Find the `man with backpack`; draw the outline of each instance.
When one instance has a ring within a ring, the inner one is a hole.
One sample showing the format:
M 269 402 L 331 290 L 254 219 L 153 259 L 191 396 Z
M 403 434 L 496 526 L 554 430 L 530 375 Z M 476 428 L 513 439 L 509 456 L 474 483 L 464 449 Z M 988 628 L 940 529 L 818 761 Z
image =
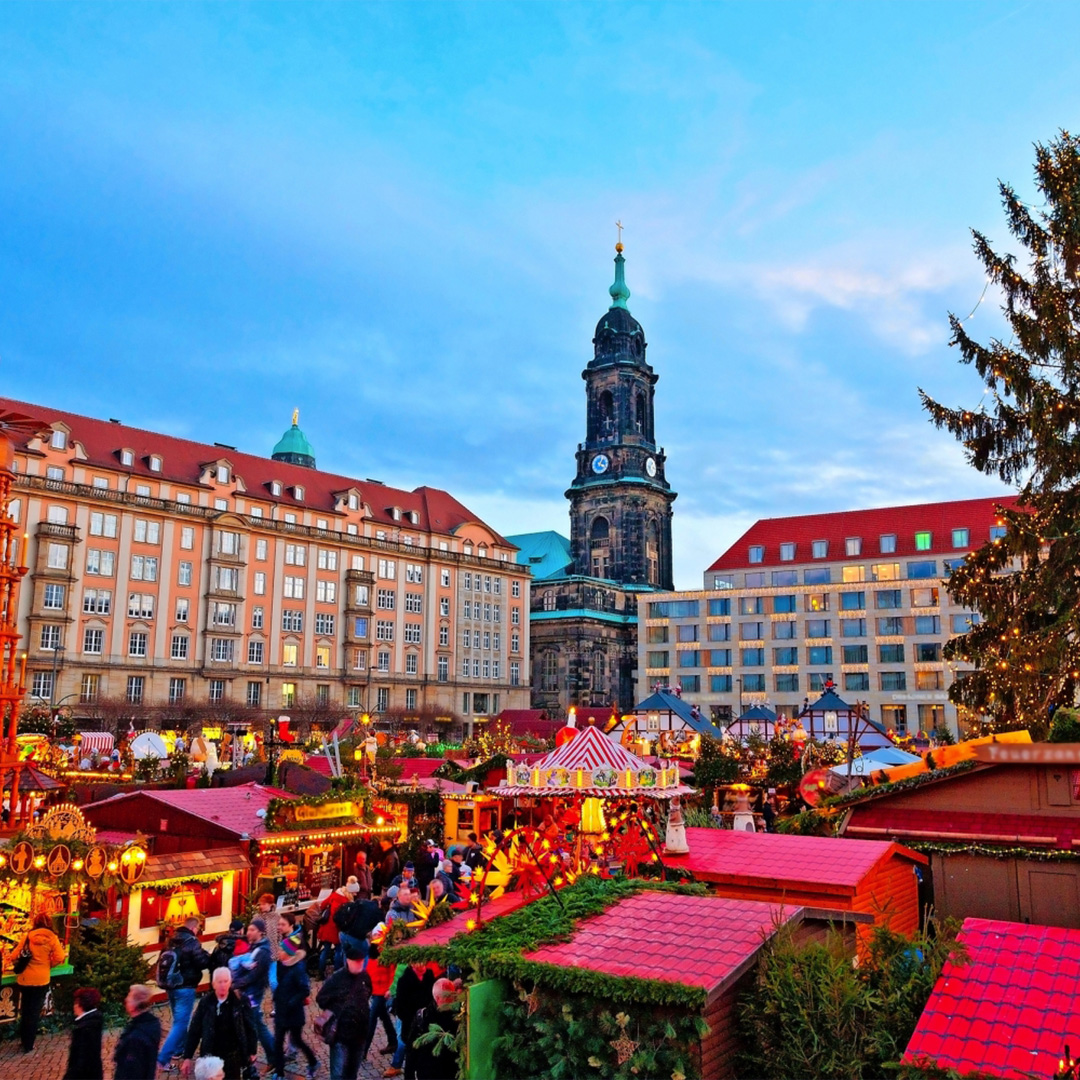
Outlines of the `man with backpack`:
M 235 988 L 244 997 L 251 1008 L 258 1040 L 264 1051 L 268 1064 L 274 1061 L 274 1040 L 267 1026 L 263 1010 L 263 1000 L 269 986 L 271 965 L 273 961 L 267 936 L 265 921 L 260 917 L 254 917 L 248 925 L 247 938 L 250 950 L 237 965 L 233 981 Z
M 334 922 L 338 929 L 340 942 L 343 947 L 349 944 L 358 946 L 365 942 L 368 935 L 381 920 L 381 908 L 376 902 L 359 898 L 358 892 L 352 891 L 356 884 L 354 879 L 350 878 L 346 886 L 352 898 L 336 908 L 333 915 Z
M 330 1080 L 356 1080 L 366 1039 L 370 1012 L 371 980 L 364 968 L 367 951 L 366 942 L 359 946 L 349 943 L 344 948 L 345 966 L 334 972 L 320 988 L 316 1000 L 319 1007 L 331 1014 L 318 1030 L 330 1047 Z
M 156 980 L 160 988 L 166 991 L 172 1016 L 172 1027 L 157 1057 L 158 1067 L 166 1068 L 172 1057 L 179 1054 L 183 1048 L 189 1024 L 195 1005 L 196 992 L 204 970 L 212 967 L 210 957 L 202 947 L 198 936 L 199 918 L 192 917 L 179 927 L 159 957 Z
M 227 967 L 233 956 L 247 952 L 248 948 L 244 935 L 244 922 L 240 919 L 233 919 L 227 932 L 219 936 L 216 940 L 216 946 L 210 955 L 209 969 L 211 973 L 221 967 Z

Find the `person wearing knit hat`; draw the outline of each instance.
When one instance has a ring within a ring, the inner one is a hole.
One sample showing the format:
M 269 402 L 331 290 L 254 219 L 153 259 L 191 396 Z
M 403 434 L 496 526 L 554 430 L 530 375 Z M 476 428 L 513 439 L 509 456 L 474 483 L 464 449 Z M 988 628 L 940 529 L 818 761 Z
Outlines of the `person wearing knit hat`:
M 255 927 L 263 937 L 267 936 L 267 923 L 262 917 L 256 916 L 251 921 L 249 925 Z
M 306 952 L 303 947 L 302 931 L 291 914 L 281 913 L 276 921 L 281 940 L 276 959 L 277 980 L 273 993 L 274 1013 L 274 1054 L 272 1062 L 275 1077 L 283 1078 L 285 1074 L 285 1044 L 287 1036 L 295 1050 L 302 1051 L 306 1059 L 308 1079 L 313 1077 L 319 1065 L 314 1051 L 302 1038 L 306 1017 L 305 1004 L 310 994 L 310 983 L 306 968 Z

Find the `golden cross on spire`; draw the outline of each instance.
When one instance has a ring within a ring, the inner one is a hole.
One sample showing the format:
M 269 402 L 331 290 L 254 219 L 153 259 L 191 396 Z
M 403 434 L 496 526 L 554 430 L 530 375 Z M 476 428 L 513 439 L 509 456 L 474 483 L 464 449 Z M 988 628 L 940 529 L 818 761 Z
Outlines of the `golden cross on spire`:
M 621 242 L 621 234 L 624 227 L 621 222 L 621 220 L 617 220 L 615 223 L 618 231 L 618 235 L 617 239 L 620 244 Z

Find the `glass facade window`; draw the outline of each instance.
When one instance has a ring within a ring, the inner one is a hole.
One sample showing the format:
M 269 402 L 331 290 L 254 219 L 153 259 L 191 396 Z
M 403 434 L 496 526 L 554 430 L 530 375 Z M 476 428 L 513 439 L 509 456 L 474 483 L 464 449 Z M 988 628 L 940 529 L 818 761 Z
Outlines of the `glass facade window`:
M 883 617 L 877 619 L 877 633 L 881 636 L 899 636 L 905 633 L 903 617 L 895 616 Z
M 900 565 L 897 563 L 878 563 L 871 566 L 871 576 L 874 581 L 886 581 L 899 580 L 900 576 Z
M 809 612 L 829 611 L 829 594 L 825 593 L 811 593 L 806 595 L 805 600 L 805 610 Z
M 915 534 L 915 551 L 929 551 L 932 547 L 932 534 L 927 531 L 920 531 Z
M 842 653 L 842 662 L 845 664 L 866 664 L 868 661 L 868 646 L 864 644 L 857 645 L 844 645 Z
M 697 624 L 682 624 L 677 626 L 677 640 L 684 643 L 689 642 L 695 642 L 699 640 L 699 628 Z
M 933 560 L 908 562 L 907 567 L 907 574 L 909 579 L 919 579 L 934 578 L 938 577 L 937 562 Z
M 915 672 L 915 686 L 916 690 L 928 691 L 943 690 L 943 672 L 939 670 L 931 670 L 929 671 L 919 671 Z
M 763 667 L 765 664 L 765 652 L 764 648 L 750 648 L 740 650 L 740 658 L 742 666 L 747 667 Z
M 773 598 L 773 613 L 779 614 L 786 613 L 795 613 L 797 609 L 796 604 L 797 597 L 793 594 L 787 595 L 778 595 Z
M 939 605 L 939 589 L 935 587 L 930 587 L 926 588 L 911 589 L 911 603 L 912 607 L 935 607 Z
M 934 615 L 933 616 L 921 615 L 914 618 L 914 633 L 921 636 L 928 635 L 940 635 L 941 631 L 941 621 L 940 616 Z
M 760 596 L 744 596 L 739 599 L 739 615 L 758 615 L 763 613 L 764 609 L 764 599 Z
M 859 564 L 857 565 L 847 565 L 842 568 L 842 581 L 845 583 L 860 583 L 866 580 L 866 569 L 864 565 Z
M 809 638 L 823 638 L 831 636 L 830 631 L 830 621 L 827 619 L 809 619 L 806 623 L 806 636 Z
M 785 587 L 797 585 L 797 570 L 782 570 L 771 572 L 771 583 L 773 587 Z
M 731 666 L 731 649 L 714 649 L 703 653 L 708 666 L 717 667 L 726 667 Z
M 811 554 L 813 559 L 823 559 L 828 557 L 828 541 L 823 540 L 812 541 L 811 548 Z
M 740 640 L 760 640 L 764 638 L 764 623 L 760 622 L 744 622 L 740 624 Z
M 797 693 L 799 689 L 799 678 L 797 673 L 783 673 L 775 676 L 775 688 L 778 693 Z
M 878 610 L 893 609 L 900 609 L 903 605 L 903 597 L 902 590 L 898 589 L 891 590 L 880 590 L 875 593 L 875 606 Z
M 710 599 L 708 602 L 708 616 L 730 616 L 731 612 L 731 602 L 730 598 L 722 598 L 720 599 Z
M 817 567 L 804 570 L 804 583 L 808 585 L 817 584 L 827 584 L 831 582 L 831 572 L 829 567 Z
M 780 543 L 780 561 L 794 561 L 796 553 L 796 544 L 790 542 Z
M 809 688 L 811 692 L 820 693 L 824 692 L 826 683 L 833 681 L 833 677 L 831 672 L 815 672 L 808 675 Z
M 840 619 L 840 636 L 845 638 L 858 637 L 865 637 L 867 633 L 866 618 L 857 618 L 853 619 Z
M 652 602 L 648 604 L 648 618 L 676 618 L 699 617 L 700 602 L 696 600 L 687 600 L 683 601 L 674 601 Z
M 646 655 L 646 666 L 649 668 L 667 668 L 669 665 L 669 652 L 665 650 L 661 651 L 649 651 Z
M 742 688 L 745 693 L 765 692 L 765 674 L 752 674 L 743 676 L 743 683 Z
M 902 691 L 906 690 L 906 673 L 902 671 L 894 672 L 881 672 L 879 676 L 881 691 L 885 692 L 892 691 Z
M 731 637 L 731 623 L 723 623 L 721 624 L 710 624 L 707 629 L 708 640 L 712 642 L 717 641 L 729 641 Z
M 730 693 L 732 689 L 732 677 L 729 673 L 719 675 L 710 675 L 709 682 L 710 692 L 715 693 Z
M 666 625 L 648 626 L 646 630 L 646 639 L 649 644 L 664 644 L 668 642 L 669 638 L 669 627 Z
M 840 593 L 840 609 L 849 611 L 852 610 L 865 610 L 865 593 L 861 591 L 856 592 L 844 592 Z
M 882 534 L 879 539 L 879 550 L 881 554 L 891 554 L 896 552 L 896 534 Z
M 678 679 L 680 688 L 683 693 L 700 693 L 700 675 L 679 675 Z
M 950 623 L 952 634 L 965 634 L 974 626 L 981 622 L 981 616 L 977 613 L 962 613 L 952 615 Z
M 845 555 L 848 557 L 857 557 L 861 555 L 861 538 L 857 537 L 853 537 L 845 539 Z
M 797 636 L 797 623 L 794 621 L 786 621 L 782 622 L 773 622 L 772 627 L 774 640 L 794 640 Z
M 952 547 L 955 549 L 963 549 L 969 547 L 970 533 L 969 529 L 965 528 L 954 528 L 952 531 Z
M 696 668 L 701 666 L 700 659 L 700 652 L 696 650 L 690 650 L 686 651 L 677 651 L 677 666 L 680 668 Z
M 879 644 L 879 663 L 903 663 L 905 658 L 904 647 L 902 643 Z
M 869 691 L 869 674 L 865 672 L 849 672 L 844 674 L 843 680 L 845 691 L 859 691 L 864 692 Z
M 766 583 L 766 576 L 764 572 L 755 572 L 745 574 L 745 587 L 749 589 L 752 588 L 764 588 Z
M 763 562 L 764 556 L 764 547 L 760 545 L 751 545 L 748 550 L 748 561 L 752 564 L 757 564 Z
M 905 705 L 884 705 L 881 710 L 883 726 L 889 731 L 902 735 L 907 733 L 907 711 Z
M 807 663 L 811 665 L 826 665 L 832 663 L 832 646 L 811 646 L 807 648 Z

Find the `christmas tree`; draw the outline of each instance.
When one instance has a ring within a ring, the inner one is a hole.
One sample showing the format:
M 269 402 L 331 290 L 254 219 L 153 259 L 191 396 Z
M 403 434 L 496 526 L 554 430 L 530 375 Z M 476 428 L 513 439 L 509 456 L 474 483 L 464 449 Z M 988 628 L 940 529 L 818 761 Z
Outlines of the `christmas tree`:
M 934 423 L 956 435 L 973 467 L 1018 489 L 1018 505 L 999 510 L 1004 533 L 977 550 L 951 572 L 946 587 L 953 600 L 980 613 L 983 621 L 946 645 L 946 658 L 974 665 L 957 677 L 949 691 L 951 701 L 988 717 L 991 729 L 1030 728 L 1037 737 L 1043 735 L 1055 708 L 1073 704 L 1080 671 L 1080 383 L 1080 141 L 1063 131 L 1057 139 L 1036 147 L 1035 183 L 1045 202 L 1038 209 L 1025 204 L 1009 184 L 999 184 L 1010 231 L 1025 251 L 1022 257 L 998 254 L 984 235 L 974 231 L 974 248 L 990 283 L 1000 288 L 1010 338 L 981 344 L 968 335 L 963 320 L 951 315 L 952 343 L 959 348 L 962 362 L 976 368 L 988 392 L 975 410 L 947 408 L 919 391 Z

